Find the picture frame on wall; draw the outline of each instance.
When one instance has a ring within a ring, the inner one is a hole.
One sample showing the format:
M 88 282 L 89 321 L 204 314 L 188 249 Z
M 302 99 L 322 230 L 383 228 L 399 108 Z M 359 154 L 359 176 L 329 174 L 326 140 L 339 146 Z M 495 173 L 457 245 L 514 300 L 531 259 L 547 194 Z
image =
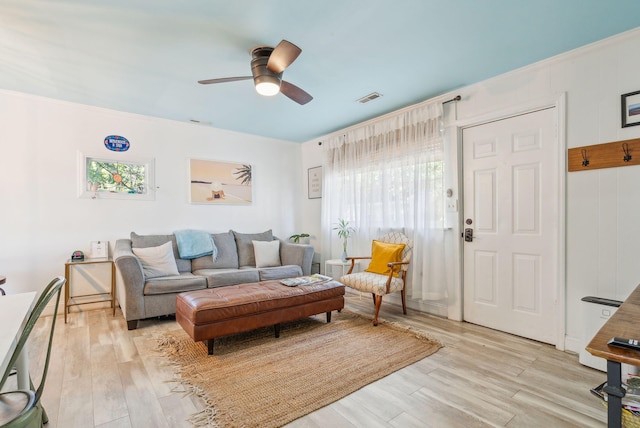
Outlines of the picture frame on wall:
M 310 168 L 308 170 L 308 198 L 313 199 L 322 198 L 322 166 Z
M 640 91 L 636 91 L 621 95 L 621 109 L 622 127 L 628 127 L 633 126 L 640 125 Z
M 253 198 L 253 185 L 252 166 L 249 164 L 200 159 L 189 159 L 190 187 L 189 195 L 191 204 L 226 205 L 251 205 Z

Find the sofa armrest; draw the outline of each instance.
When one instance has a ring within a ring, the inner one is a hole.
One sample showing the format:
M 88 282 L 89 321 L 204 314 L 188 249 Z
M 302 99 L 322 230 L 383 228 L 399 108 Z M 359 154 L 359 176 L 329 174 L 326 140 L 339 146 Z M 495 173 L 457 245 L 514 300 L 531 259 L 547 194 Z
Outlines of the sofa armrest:
M 126 321 L 143 319 L 145 311 L 144 306 L 144 287 L 145 281 L 144 274 L 141 263 L 132 250 L 132 241 L 129 239 L 120 239 L 116 241 L 114 249 L 114 261 L 118 272 L 117 289 L 117 297 L 125 317 Z
M 280 256 L 282 265 L 298 265 L 301 267 L 303 275 L 311 275 L 311 266 L 314 253 L 314 246 L 303 244 L 297 244 L 284 241 L 281 241 L 280 248 Z

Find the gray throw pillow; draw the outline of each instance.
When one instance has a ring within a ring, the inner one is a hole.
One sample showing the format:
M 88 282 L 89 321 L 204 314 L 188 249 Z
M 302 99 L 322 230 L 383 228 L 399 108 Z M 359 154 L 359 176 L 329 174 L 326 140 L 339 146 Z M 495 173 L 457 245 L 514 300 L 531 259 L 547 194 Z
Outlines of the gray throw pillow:
M 233 233 L 229 232 L 213 234 L 214 243 L 218 252 L 215 262 L 210 254 L 209 255 L 198 258 L 192 260 L 192 267 L 193 271 L 204 269 L 238 269 L 238 254 L 235 239 Z
M 130 235 L 132 242 L 132 248 L 141 248 L 156 247 L 161 245 L 167 242 L 175 242 L 175 239 L 173 235 L 139 235 L 132 231 Z
M 254 250 L 252 240 L 261 241 L 273 241 L 273 235 L 271 229 L 261 233 L 249 234 L 237 233 L 239 232 L 231 231 L 234 235 L 238 253 L 239 266 L 243 267 L 247 266 L 254 267 L 256 266 Z

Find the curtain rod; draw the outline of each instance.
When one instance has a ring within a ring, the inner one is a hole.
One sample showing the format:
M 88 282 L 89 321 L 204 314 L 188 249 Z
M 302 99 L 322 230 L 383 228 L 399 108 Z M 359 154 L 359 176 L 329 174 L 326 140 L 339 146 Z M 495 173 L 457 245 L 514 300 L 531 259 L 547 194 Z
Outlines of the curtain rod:
M 442 102 L 443 105 L 454 101 L 460 101 L 462 96 L 458 95 L 457 96 L 449 100 Z

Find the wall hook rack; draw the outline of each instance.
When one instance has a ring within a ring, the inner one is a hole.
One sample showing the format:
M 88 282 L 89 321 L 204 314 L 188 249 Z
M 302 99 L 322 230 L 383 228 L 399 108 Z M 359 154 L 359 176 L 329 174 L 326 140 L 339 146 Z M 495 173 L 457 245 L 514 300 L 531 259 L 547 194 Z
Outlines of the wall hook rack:
M 582 165 L 583 167 L 587 167 L 589 165 L 589 161 L 587 157 L 587 153 L 586 149 L 582 149 L 581 151 L 582 159 Z
M 624 154 L 623 161 L 625 162 L 629 162 L 632 158 L 632 157 L 629 152 L 628 142 L 627 144 L 626 142 L 622 144 L 622 146 Z
M 640 156 L 632 157 L 633 152 L 640 153 L 640 138 L 600 144 L 599 144 L 568 149 L 568 171 L 571 172 L 605 168 L 636 165 L 640 165 Z M 621 146 L 624 156 L 620 157 L 620 150 Z

